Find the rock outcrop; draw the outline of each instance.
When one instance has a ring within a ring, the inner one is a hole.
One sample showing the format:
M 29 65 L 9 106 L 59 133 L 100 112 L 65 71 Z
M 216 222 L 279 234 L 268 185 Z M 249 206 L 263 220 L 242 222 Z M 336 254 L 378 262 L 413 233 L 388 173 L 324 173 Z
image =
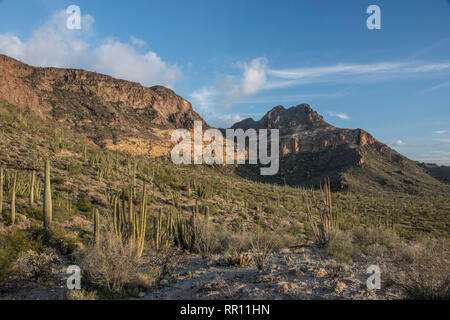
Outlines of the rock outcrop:
M 317 186 L 327 177 L 331 178 L 332 187 L 336 190 L 346 189 L 349 185 L 349 179 L 364 181 L 373 186 L 389 186 L 393 189 L 398 188 L 408 188 L 412 185 L 424 181 L 429 184 L 429 175 L 412 161 L 403 156 L 377 140 L 369 133 L 361 129 L 347 129 L 337 128 L 324 121 L 323 117 L 306 104 L 301 104 L 287 109 L 282 106 L 278 106 L 269 111 L 261 120 L 257 121 L 250 118 L 244 120 L 233 125 L 232 129 L 280 129 L 280 170 L 276 176 L 263 178 L 270 182 L 287 183 L 292 185 Z M 259 179 L 249 167 L 239 169 L 242 175 Z
M 170 147 L 170 132 L 176 128 L 192 128 L 194 121 L 199 120 L 207 126 L 203 119 L 194 111 L 191 104 L 170 89 L 161 86 L 145 87 L 137 83 L 116 79 L 106 75 L 75 69 L 47 68 L 32 67 L 4 55 L 0 55 L 0 100 L 5 100 L 16 105 L 28 108 L 42 117 L 51 118 L 75 130 L 84 134 L 98 144 L 113 149 L 121 149 L 143 154 L 158 155 L 167 153 Z

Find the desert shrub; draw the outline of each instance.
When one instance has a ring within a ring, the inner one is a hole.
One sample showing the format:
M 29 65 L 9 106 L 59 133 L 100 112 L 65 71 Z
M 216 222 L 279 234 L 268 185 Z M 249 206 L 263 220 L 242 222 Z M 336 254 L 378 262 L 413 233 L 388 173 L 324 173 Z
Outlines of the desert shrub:
M 25 231 L 19 230 L 14 230 L 14 231 L 2 234 L 0 234 L 0 281 L 4 279 L 7 275 L 11 273 L 14 262 L 20 253 L 30 250 L 38 251 L 42 250 L 42 246 L 40 243 L 33 241 Z
M 398 236 L 394 230 L 386 228 L 376 227 L 357 227 L 353 232 L 353 239 L 355 244 L 361 248 L 364 253 L 370 253 L 370 247 L 374 245 L 382 246 L 388 249 L 388 250 L 392 250 L 400 244 L 400 240 Z
M 31 218 L 41 221 L 43 221 L 43 214 L 42 209 L 33 207 L 28 207 L 26 210 L 26 215 Z
M 215 230 L 209 221 L 205 221 L 205 219 L 197 221 L 196 232 L 195 250 L 202 255 L 203 259 L 207 257 L 214 253 L 218 253 L 220 246 L 215 235 Z
M 42 244 L 43 246 L 52 248 L 56 250 L 63 255 L 71 254 L 74 250 L 76 246 L 76 238 L 70 238 L 65 231 L 66 230 L 54 226 L 52 231 L 46 228 L 38 227 L 30 229 L 31 238 L 35 241 Z
M 67 170 L 70 174 L 75 175 L 79 174 L 83 171 L 83 167 L 80 163 L 74 162 L 72 162 L 67 165 Z
M 81 261 L 81 267 L 83 272 L 83 276 L 88 285 L 104 290 L 110 293 L 119 293 L 124 287 L 132 279 L 135 274 L 137 266 L 136 250 L 132 243 L 127 243 L 123 244 L 116 236 L 114 231 L 106 231 L 100 233 L 100 239 L 98 244 L 93 244 L 87 248 L 84 256 Z
M 268 203 L 270 204 L 266 204 L 263 208 L 263 211 L 267 213 L 272 215 L 278 213 L 280 210 L 280 208 L 279 208 L 273 204 L 272 203 Z
M 397 270 L 391 270 L 388 275 L 389 279 L 392 283 L 400 288 L 406 298 L 410 299 L 431 300 L 446 300 L 450 299 L 450 253 L 448 244 L 449 240 L 435 240 L 423 243 L 417 243 L 405 245 L 396 250 L 395 255 L 395 260 L 398 266 Z
M 76 206 L 81 212 L 85 212 L 85 213 L 93 211 L 92 210 L 92 209 L 89 197 L 87 195 L 83 195 L 78 201 L 76 205 Z
M 51 179 L 52 184 L 59 185 L 65 184 L 66 181 L 64 177 L 58 176 L 55 177 Z
M 56 275 L 60 266 L 62 265 L 62 261 L 54 251 L 50 249 L 47 249 L 42 252 L 38 253 L 32 250 L 20 253 L 20 254 L 15 263 L 15 268 L 19 277 L 24 280 L 30 281 L 29 280 L 41 283 L 46 283 L 52 280 L 56 280 Z
M 240 253 L 247 252 L 251 248 L 250 239 L 250 234 L 246 232 L 238 233 L 232 233 L 226 232 L 226 234 L 223 234 L 221 241 L 222 249 L 224 253 L 228 254 L 236 252 Z
M 154 285 L 159 285 L 162 280 L 173 273 L 174 269 L 178 267 L 181 262 L 184 258 L 184 254 L 180 249 L 172 248 L 168 248 L 165 250 L 150 253 L 148 258 L 150 267 L 146 273 L 147 281 L 151 281 Z
M 351 263 L 354 258 L 358 252 L 357 248 L 353 242 L 353 238 L 351 233 L 345 232 L 339 230 L 334 232 L 330 239 L 325 248 L 326 253 L 332 256 L 341 261 Z
M 326 264 L 324 270 L 325 268 L 328 277 L 335 279 L 344 279 L 350 276 L 351 274 L 349 266 L 347 264 L 337 261 L 333 260 L 329 260 Z
M 259 271 L 263 271 L 265 264 L 270 256 L 274 247 L 276 246 L 276 239 L 273 235 L 269 233 L 256 230 L 256 232 L 250 236 L 250 243 L 251 247 L 250 252 L 253 260 L 258 270 Z

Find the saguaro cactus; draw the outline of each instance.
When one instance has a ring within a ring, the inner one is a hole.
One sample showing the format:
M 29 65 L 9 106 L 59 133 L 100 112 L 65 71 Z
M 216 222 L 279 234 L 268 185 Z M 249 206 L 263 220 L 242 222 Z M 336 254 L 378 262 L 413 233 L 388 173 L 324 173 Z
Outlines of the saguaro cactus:
M 16 190 L 16 185 L 17 175 L 18 174 L 14 173 L 12 186 L 11 195 L 10 214 L 11 221 L 11 225 L 14 225 L 15 223 L 16 212 L 15 211 Z
M 95 208 L 94 211 L 94 236 L 95 242 L 98 246 L 99 243 L 100 235 L 100 229 L 99 216 L 99 212 L 97 208 Z
M 44 198 L 43 212 L 44 218 L 44 226 L 45 228 L 49 228 L 51 227 L 52 217 L 52 199 L 51 192 L 50 171 L 50 160 L 47 159 L 45 165 L 45 177 Z
M 2 218 L 3 202 L 3 194 L 4 176 L 4 171 L 3 167 L 0 167 L 0 218 Z
M 29 201 L 29 205 L 31 208 L 34 203 L 35 185 L 35 171 L 33 170 L 31 175 L 30 182 L 30 188 Z

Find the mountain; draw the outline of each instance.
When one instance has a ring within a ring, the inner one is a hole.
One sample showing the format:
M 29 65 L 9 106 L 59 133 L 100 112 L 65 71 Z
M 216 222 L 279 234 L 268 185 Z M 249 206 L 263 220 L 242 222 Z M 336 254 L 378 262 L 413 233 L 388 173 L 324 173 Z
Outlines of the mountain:
M 437 179 L 442 181 L 448 184 L 450 184 L 450 166 L 440 166 L 436 164 L 430 163 L 419 163 L 419 165 L 425 169 L 428 173 Z
M 99 146 L 111 150 L 125 151 L 137 155 L 157 156 L 168 155 L 173 145 L 170 138 L 172 131 L 176 128 L 192 129 L 194 121 L 202 121 L 205 129 L 210 126 L 192 109 L 192 104 L 170 89 L 161 86 L 145 87 L 137 83 L 116 79 L 106 75 L 75 69 L 33 67 L 6 56 L 0 54 L 0 100 L 32 112 L 39 117 L 50 121 L 63 130 L 69 130 L 85 137 Z M 246 178 L 296 186 L 318 186 L 326 177 L 330 177 L 335 191 L 355 188 L 373 190 L 380 188 L 404 191 L 410 193 L 419 193 L 425 189 L 431 191 L 440 186 L 439 182 L 428 174 L 437 171 L 422 167 L 393 150 L 362 129 L 343 129 L 332 126 L 307 104 L 286 108 L 278 106 L 269 111 L 261 120 L 246 119 L 233 125 L 232 128 L 280 129 L 280 146 L 281 160 L 279 174 L 275 176 L 260 177 L 258 167 L 245 165 L 235 167 L 236 173 Z
M 171 149 L 170 135 L 173 128 L 192 128 L 195 120 L 201 121 L 207 126 L 203 119 L 192 109 L 192 105 L 173 91 L 160 85 L 148 88 L 137 83 L 116 79 L 106 75 L 76 69 L 42 68 L 30 66 L 4 55 L 0 55 L 0 100 L 5 100 L 15 105 L 28 108 L 41 117 L 53 119 L 67 128 L 82 133 L 97 144 L 110 149 L 126 151 L 154 156 L 165 154 Z
M 280 129 L 280 169 L 279 174 L 273 177 L 261 177 L 269 182 L 284 183 L 296 186 L 318 186 L 326 177 L 330 177 L 334 190 L 357 189 L 373 190 L 381 188 L 412 193 L 419 193 L 425 190 L 432 190 L 440 184 L 415 162 L 410 160 L 377 140 L 369 133 L 361 129 L 344 129 L 335 127 L 323 120 L 323 117 L 306 104 L 301 104 L 287 109 L 282 106 L 277 106 L 271 110 L 259 121 L 248 118 L 233 125 L 231 129 Z M 250 178 L 258 179 L 256 171 L 249 166 L 238 169 L 239 173 Z

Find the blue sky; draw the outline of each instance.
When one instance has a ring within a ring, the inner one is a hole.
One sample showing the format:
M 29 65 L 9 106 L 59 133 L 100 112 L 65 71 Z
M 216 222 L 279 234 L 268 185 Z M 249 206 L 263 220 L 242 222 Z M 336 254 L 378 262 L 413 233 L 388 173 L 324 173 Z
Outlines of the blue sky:
M 334 126 L 349 128 L 363 128 L 380 140 L 413 159 L 450 165 L 450 0 L 419 1 L 378 1 L 374 0 L 318 1 L 307 0 L 251 1 L 224 0 L 108 1 L 0 0 L 0 52 L 33 65 L 81 68 L 139 82 L 147 86 L 158 84 L 169 86 L 192 103 L 194 108 L 212 125 L 222 127 L 247 117 L 258 119 L 276 105 L 291 106 L 307 102 Z M 80 30 L 67 30 L 65 9 L 72 4 L 80 6 L 82 17 Z M 381 8 L 381 30 L 369 30 L 366 26 L 366 8 L 373 3 Z

